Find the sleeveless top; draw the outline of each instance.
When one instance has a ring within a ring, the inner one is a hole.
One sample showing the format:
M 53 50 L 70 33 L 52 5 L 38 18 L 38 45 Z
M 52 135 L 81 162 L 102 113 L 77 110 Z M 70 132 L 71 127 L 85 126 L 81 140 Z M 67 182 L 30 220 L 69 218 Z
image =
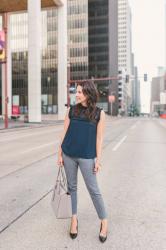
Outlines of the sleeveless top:
M 97 129 L 97 125 L 100 119 L 101 108 L 97 107 L 96 108 L 94 120 L 93 122 L 86 117 L 85 112 L 87 108 L 82 105 L 81 106 L 81 111 L 79 115 L 75 115 L 74 112 L 77 107 L 78 104 L 75 105 L 70 107 L 69 116 L 70 119 L 70 123 L 67 131 L 61 146 L 63 152 L 67 155 L 73 157 L 88 159 L 92 159 L 96 157 L 96 141 Z

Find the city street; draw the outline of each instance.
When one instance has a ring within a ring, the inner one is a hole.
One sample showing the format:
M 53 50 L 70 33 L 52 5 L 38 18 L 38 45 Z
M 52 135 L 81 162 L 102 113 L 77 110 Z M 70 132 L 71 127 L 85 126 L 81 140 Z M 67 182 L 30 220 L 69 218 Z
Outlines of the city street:
M 73 240 L 69 237 L 70 220 L 57 220 L 54 214 L 50 203 L 52 195 L 52 189 L 55 182 L 58 169 L 56 165 L 57 159 L 57 153 L 59 142 L 59 136 L 63 126 L 62 124 L 50 124 L 43 126 L 31 128 L 22 128 L 0 131 L 0 198 L 0 249 L 5 250 L 60 250 L 64 249 L 75 250 L 166 250 L 166 140 L 166 120 L 151 118 L 111 118 L 106 116 L 106 127 L 103 146 L 102 163 L 102 168 L 98 175 L 98 180 L 108 213 L 109 227 L 108 240 L 103 244 L 99 241 L 98 236 L 100 227 L 100 223 L 81 175 L 79 171 L 78 200 L 78 235 L 77 239 Z

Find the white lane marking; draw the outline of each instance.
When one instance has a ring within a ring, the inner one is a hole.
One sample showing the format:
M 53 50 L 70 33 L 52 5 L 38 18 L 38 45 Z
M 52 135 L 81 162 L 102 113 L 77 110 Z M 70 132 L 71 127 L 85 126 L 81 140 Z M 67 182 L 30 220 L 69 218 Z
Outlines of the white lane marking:
M 136 128 L 140 123 L 140 121 L 136 121 L 136 123 L 132 126 L 129 128 L 132 130 Z
M 115 146 L 112 150 L 112 151 L 116 151 L 125 140 L 126 140 L 127 136 L 127 135 L 123 137 Z
M 19 137 L 19 135 L 8 138 L 7 138 L 0 140 L 0 142 L 5 142 L 9 141 L 16 140 L 27 137 L 33 136 L 44 135 L 49 133 L 58 132 L 64 129 L 60 128 L 56 129 L 55 128 L 52 130 L 46 131 L 42 132 L 44 131 L 37 133 L 33 133 L 24 135 L 20 135 Z
M 25 154 L 35 150 L 39 150 L 38 149 L 46 147 L 51 145 L 55 145 L 55 147 L 58 143 L 57 144 L 54 140 L 54 142 L 46 144 L 36 147 L 29 149 L 25 151 L 18 153 L 21 154 Z

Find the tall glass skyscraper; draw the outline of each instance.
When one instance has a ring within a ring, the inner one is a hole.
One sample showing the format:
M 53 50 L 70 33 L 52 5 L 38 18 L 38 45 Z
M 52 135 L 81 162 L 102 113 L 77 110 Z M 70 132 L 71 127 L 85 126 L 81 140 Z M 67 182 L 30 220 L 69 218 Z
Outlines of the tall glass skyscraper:
M 109 2 L 108 0 L 89 0 L 88 3 L 89 31 L 88 33 L 89 41 L 89 78 L 93 77 L 95 78 L 99 78 L 108 77 L 109 75 L 109 10 L 108 6 Z M 106 111 L 108 107 L 107 103 L 108 97 L 108 81 L 101 81 L 97 83 L 96 82 L 100 97 L 100 103 L 102 107 L 103 105 Z

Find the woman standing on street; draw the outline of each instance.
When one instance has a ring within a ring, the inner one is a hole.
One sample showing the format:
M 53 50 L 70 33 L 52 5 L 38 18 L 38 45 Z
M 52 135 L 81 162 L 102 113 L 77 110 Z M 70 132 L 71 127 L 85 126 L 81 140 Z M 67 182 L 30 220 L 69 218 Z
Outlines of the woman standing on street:
M 91 82 L 86 81 L 77 84 L 76 94 L 76 98 L 77 104 L 68 108 L 65 118 L 64 125 L 64 129 L 59 148 L 58 155 L 58 166 L 64 166 L 67 179 L 68 186 L 68 190 L 71 196 L 72 206 L 72 215 L 70 233 L 70 237 L 74 240 L 77 236 L 78 230 L 77 207 L 77 179 L 78 165 L 79 167 L 92 200 L 99 218 L 101 221 L 100 227 L 99 238 L 101 242 L 105 242 L 107 238 L 107 226 L 108 228 L 107 215 L 105 209 L 103 200 L 100 191 L 98 187 L 96 175 L 100 168 L 101 153 L 102 149 L 103 135 L 105 123 L 105 114 L 103 110 L 96 106 L 98 95 L 95 85 Z

